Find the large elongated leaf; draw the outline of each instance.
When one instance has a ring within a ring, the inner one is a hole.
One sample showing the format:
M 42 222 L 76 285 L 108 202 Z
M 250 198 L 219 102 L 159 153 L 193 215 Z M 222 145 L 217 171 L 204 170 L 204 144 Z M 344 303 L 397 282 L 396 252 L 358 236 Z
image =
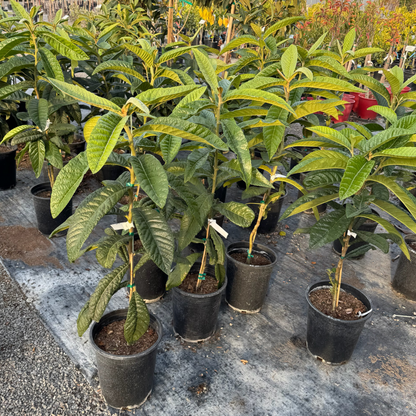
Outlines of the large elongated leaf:
M 118 234 L 116 234 L 104 238 L 98 245 L 96 252 L 96 256 L 97 260 L 103 267 L 108 268 L 112 267 L 116 259 L 117 253 L 119 252 L 120 248 L 127 244 L 131 238 L 131 237 L 127 235 L 123 236 Z
M 382 250 L 385 254 L 389 252 L 389 244 L 386 238 L 382 237 L 381 235 L 366 231 L 358 230 L 356 232 L 359 238 L 363 239 L 362 240 L 375 246 Z
M 327 113 L 331 115 L 336 116 L 337 112 L 336 107 L 342 105 L 344 105 L 348 102 L 340 100 L 331 99 L 329 100 L 312 100 L 304 102 L 295 107 L 296 116 L 292 115 L 289 119 L 289 123 L 291 123 L 295 120 L 299 119 L 308 115 L 313 114 L 319 111 Z
M 37 128 L 31 125 L 23 125 L 21 126 L 15 127 L 15 128 L 11 130 L 6 134 L 4 136 L 1 142 L 0 141 L 0 145 L 4 143 L 10 139 L 14 137 L 20 133 L 27 131 L 32 131 L 36 129 Z
M 150 154 L 146 154 L 138 157 L 131 157 L 130 162 L 136 176 L 139 184 L 145 192 L 159 207 L 164 208 L 169 190 L 167 175 L 160 162 L 156 158 L 156 157 Z
M 286 78 L 290 78 L 293 74 L 295 71 L 297 63 L 298 55 L 297 49 L 295 45 L 293 44 L 286 49 L 281 58 L 281 64 L 283 73 Z
M 292 114 L 296 114 L 292 107 L 288 104 L 281 98 L 269 92 L 252 89 L 236 89 L 228 92 L 224 98 L 224 102 L 235 100 L 249 100 L 257 102 L 270 104 L 284 109 L 292 113 Z
M 72 42 L 54 33 L 48 32 L 42 32 L 43 39 L 59 53 L 63 55 L 72 60 L 78 61 L 87 60 L 90 58 L 84 51 L 79 48 Z
M 284 138 L 286 127 L 283 125 L 281 126 L 272 126 L 263 128 L 263 141 L 268 153 L 269 159 L 271 159 L 277 151 L 278 148 Z M 283 123 L 287 122 L 289 111 L 273 106 L 269 110 L 265 121 L 274 120 L 278 120 Z
M 145 78 L 139 72 L 134 69 L 134 66 L 124 61 L 118 60 L 110 60 L 102 63 L 97 66 L 92 74 L 94 75 L 97 73 L 104 71 L 118 71 L 128 75 L 130 75 L 138 79 L 143 82 L 145 82 Z
M 405 255 L 410 261 L 410 256 L 405 242 L 403 238 L 399 232 L 395 229 L 395 227 L 386 220 L 376 215 L 370 214 L 360 214 L 359 217 L 368 219 L 376 222 L 382 226 L 389 233 L 396 236 L 400 243 L 398 244 L 400 248 Z
M 185 47 L 181 47 L 168 51 L 161 55 L 159 59 L 158 60 L 158 64 L 159 64 L 163 63 L 180 56 L 189 51 L 195 48 L 195 46 L 187 46 Z
M 201 52 L 197 49 L 195 49 L 194 53 L 199 69 L 203 75 L 205 80 L 209 85 L 213 94 L 216 95 L 218 94 L 218 83 L 217 76 L 214 69 L 211 64 L 210 60 Z
M 373 111 L 382 116 L 389 122 L 393 125 L 397 120 L 397 114 L 390 108 L 382 106 L 376 105 L 368 108 L 368 110 L 369 110 Z
M 322 56 L 314 58 L 310 62 L 309 60 L 308 66 L 311 67 L 318 67 L 328 69 L 335 73 L 343 76 L 347 78 L 349 78 L 349 74 L 346 70 L 344 66 L 339 63 L 338 61 L 331 57 L 327 56 Z
M 235 224 L 241 227 L 246 228 L 250 226 L 253 221 L 255 217 L 253 210 L 246 205 L 238 202 L 232 201 L 232 202 L 217 204 L 215 207 L 217 210 Z
M 144 301 L 136 291 L 134 291 L 130 299 L 128 311 L 124 328 L 124 336 L 126 341 L 129 346 L 134 343 L 138 340 L 145 334 L 149 327 L 150 317 L 146 305 Z
M 378 153 L 373 154 L 373 157 L 379 156 L 384 157 L 389 156 L 387 157 L 402 158 L 415 158 L 416 156 L 416 148 L 414 147 L 400 147 L 398 148 L 386 149 Z
M 61 213 L 73 196 L 75 192 L 89 168 L 85 152 L 82 152 L 74 158 L 69 161 L 60 172 L 56 179 L 55 183 L 52 190 L 51 201 L 51 209 L 52 217 L 55 218 Z
M 29 155 L 32 167 L 34 172 L 37 179 L 41 174 L 46 151 L 45 146 L 43 140 L 38 140 L 29 143 Z
M 133 210 L 133 220 L 139 234 L 140 239 L 146 251 L 157 266 L 168 275 L 169 273 L 173 262 L 175 245 L 174 239 L 171 231 L 162 214 L 148 207 L 141 207 Z
M 306 172 L 311 171 L 333 169 L 345 169 L 348 161 L 348 157 L 343 154 L 339 152 L 327 150 L 320 150 L 312 152 L 309 156 L 311 157 L 304 157 L 302 161 L 297 165 L 291 169 L 287 176 L 289 176 L 295 173 Z
M 1 60 L 16 46 L 28 40 L 24 37 L 18 36 L 20 37 L 15 37 L 3 40 L 0 44 L 0 60 Z
M 25 91 L 30 88 L 33 88 L 34 84 L 32 81 L 24 81 L 19 83 L 8 85 L 2 88 L 0 88 L 0 100 L 2 100 L 6 98 L 17 91 Z
M 121 198 L 126 193 L 126 187 L 117 183 L 115 183 L 99 189 L 86 197 L 78 207 L 72 218 L 71 225 L 68 232 L 66 241 L 67 247 L 68 259 L 72 262 L 76 260 L 82 253 L 80 251 L 83 245 L 98 222 Z
M 88 91 L 81 87 L 57 80 L 57 79 L 48 78 L 49 82 L 56 88 L 64 93 L 80 101 L 102 109 L 105 109 L 116 113 L 121 115 L 120 107 L 108 100 L 98 96 Z M 0 99 L 1 97 L 1 89 L 0 91 Z
M 408 192 L 402 187 L 392 178 L 381 175 L 373 175 L 368 178 L 368 181 L 372 181 L 383 185 L 396 195 L 403 203 L 412 215 L 412 216 L 416 218 L 416 206 Z
M 170 135 L 166 135 L 162 140 L 160 143 L 160 148 L 162 152 L 163 158 L 166 164 L 170 164 L 173 160 L 177 155 L 181 147 L 182 141 L 183 140 L 179 137 L 172 136 Z
M 342 50 L 343 55 L 345 55 L 348 51 L 352 50 L 355 41 L 356 33 L 355 28 L 353 28 L 347 33 L 344 39 L 344 42 Z
M 414 233 L 416 233 L 416 222 L 412 220 L 410 216 L 403 210 L 399 208 L 394 204 L 388 201 L 379 199 L 375 199 L 372 203 L 373 204 L 387 213 L 407 227 Z
M 199 86 L 195 85 L 184 85 L 175 87 L 165 88 L 150 89 L 143 92 L 138 95 L 137 98 L 147 105 L 156 104 L 160 104 L 164 102 L 169 101 L 174 99 L 185 95 L 195 90 Z
M 221 139 L 205 127 L 192 123 L 188 121 L 169 117 L 160 117 L 150 121 L 135 131 L 139 135 L 145 132 L 166 133 L 174 136 L 181 137 L 186 140 L 191 140 L 207 144 L 217 149 L 225 151 L 228 149 Z
M 244 44 L 252 44 L 258 46 L 259 46 L 259 42 L 255 37 L 251 36 L 245 35 L 232 40 L 226 45 L 224 47 L 221 51 L 220 54 L 221 55 L 234 49 Z
M 92 321 L 92 319 L 89 312 L 89 300 L 83 307 L 79 313 L 77 320 L 77 331 L 79 336 L 81 337 L 89 327 Z
M 184 258 L 179 258 L 176 265 L 174 270 L 169 274 L 168 279 L 166 286 L 166 289 L 169 290 L 174 287 L 179 286 L 188 274 L 191 268 L 196 261 L 201 257 L 202 253 L 194 253 Z
M 223 120 L 221 123 L 223 128 L 223 132 L 228 144 L 231 149 L 237 156 L 240 166 L 244 181 L 249 188 L 251 181 L 252 168 L 250 152 L 249 150 L 247 141 L 243 132 L 237 125 L 234 120 Z
M 268 28 L 264 34 L 263 40 L 264 39 L 265 39 L 276 32 L 277 31 L 287 26 L 298 22 L 302 20 L 305 20 L 306 18 L 302 16 L 295 16 L 293 17 L 289 17 L 281 20 L 277 22 Z
M 122 117 L 116 114 L 109 112 L 100 118 L 94 128 L 88 140 L 87 153 L 88 163 L 92 173 L 98 172 L 104 165 L 113 150 L 128 119 L 128 117 Z
M 375 162 L 373 160 L 369 161 L 362 155 L 357 155 L 349 159 L 346 167 L 345 172 L 340 184 L 339 196 L 341 200 L 345 199 L 353 195 L 361 189 L 371 172 Z
M 359 146 L 364 153 L 368 153 L 373 151 L 384 144 L 396 138 L 401 136 L 412 135 L 414 131 L 400 128 L 395 128 L 391 127 L 390 129 L 384 130 L 380 132 L 375 135 L 369 140 L 360 142 Z
M 47 123 L 48 117 L 48 101 L 42 98 L 40 99 L 33 98 L 35 99 L 31 99 L 27 105 L 27 109 L 29 114 L 30 119 L 43 131 L 45 131 Z
M 319 136 L 324 137 L 332 141 L 333 142 L 349 149 L 351 148 L 351 145 L 348 139 L 339 131 L 335 129 L 324 126 L 317 126 L 315 127 L 311 127 L 306 129 L 315 133 Z
M 367 75 L 353 74 L 355 75 L 351 75 L 351 78 L 355 81 L 360 83 L 369 88 L 370 90 L 379 94 L 389 103 L 390 101 L 390 95 L 388 91 L 385 86 L 375 79 Z
M 343 172 L 341 171 L 331 170 L 333 171 L 320 171 L 308 173 L 303 181 L 303 185 L 304 185 L 306 189 L 311 190 L 320 187 L 336 184 L 340 182 L 343 176 Z
M 291 86 L 292 89 L 303 88 L 312 88 L 326 90 L 348 92 L 365 92 L 363 90 L 349 83 L 349 82 L 334 78 L 326 77 L 315 77 L 313 81 L 311 81 L 308 79 L 303 79 L 294 83 Z
M 196 170 L 202 167 L 205 163 L 212 149 L 204 147 L 203 148 L 197 149 L 191 152 L 188 157 L 186 165 L 184 178 L 185 182 L 189 181 L 193 176 Z
M 126 43 L 122 45 L 143 60 L 147 67 L 152 67 L 154 63 L 154 56 L 150 53 L 144 49 L 136 45 L 131 45 L 128 43 Z
M 91 297 L 89 301 L 89 314 L 92 320 L 99 322 L 110 300 L 113 295 L 119 288 L 121 282 L 128 268 L 128 263 L 125 263 L 115 269 L 105 276 L 99 283 L 97 287 Z
M 310 235 L 309 248 L 313 249 L 318 248 L 326 244 L 334 241 L 341 236 L 347 230 L 351 220 L 345 216 L 345 209 L 338 209 L 327 214 L 323 217 L 315 224 L 311 227 L 309 231 Z
M 46 153 L 45 154 L 45 159 L 53 166 L 58 169 L 62 169 L 63 167 L 63 163 L 62 156 L 60 152 L 58 147 L 51 141 L 46 141 L 45 143 L 44 141 Z
M 11 5 L 14 12 L 19 19 L 19 20 L 24 19 L 31 21 L 30 15 L 26 12 L 25 8 L 18 2 L 14 0 L 10 0 Z
M 49 49 L 41 47 L 43 48 L 38 49 L 42 59 L 42 63 L 46 72 L 47 76 L 56 79 L 63 82 L 64 80 L 64 76 L 60 65 L 57 59 L 53 53 Z

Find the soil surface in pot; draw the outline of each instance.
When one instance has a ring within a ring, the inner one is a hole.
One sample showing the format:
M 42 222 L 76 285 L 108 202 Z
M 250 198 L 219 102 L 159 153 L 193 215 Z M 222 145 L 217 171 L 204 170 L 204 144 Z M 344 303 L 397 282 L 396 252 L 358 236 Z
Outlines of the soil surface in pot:
M 128 205 L 129 203 L 129 195 L 124 195 L 119 201 L 120 204 L 124 205 Z M 137 200 L 139 201 L 147 196 L 139 193 Z
M 416 242 L 413 242 L 408 244 L 410 248 L 411 248 L 416 251 Z
M 158 334 L 153 328 L 149 327 L 147 331 L 137 342 L 132 345 L 128 345 L 124 337 L 124 329 L 125 319 L 123 320 L 116 321 L 102 328 L 102 329 L 97 335 L 94 340 L 97 346 L 104 351 L 116 355 L 132 355 L 140 353 L 150 348 L 158 339 Z
M 336 319 L 347 320 L 357 320 L 362 318 L 357 317 L 358 312 L 364 313 L 368 310 L 365 305 L 353 295 L 341 290 L 339 300 L 338 306 L 334 312 L 332 309 L 332 296 L 329 289 L 323 289 L 325 288 L 312 291 L 309 295 L 309 298 L 312 304 L 321 312 Z
M 136 239 L 134 242 L 134 251 L 136 251 L 142 248 L 143 246 L 141 242 L 141 240 Z
M 252 253 L 253 257 L 251 259 L 250 264 L 257 266 L 272 264 L 269 258 L 261 254 L 259 254 L 253 251 Z M 239 262 L 246 264 L 247 258 L 247 252 L 233 252 L 229 254 L 232 258 Z
M 6 145 L 0 145 L 0 153 L 7 153 L 14 149 L 14 147 L 4 146 Z
M 51 191 L 47 190 L 43 191 L 42 191 L 35 194 L 36 196 L 44 198 L 51 198 Z
M 205 280 L 202 280 L 201 286 L 196 291 L 196 286 L 198 279 L 198 273 L 191 273 L 193 274 L 188 274 L 181 284 L 178 288 L 185 292 L 196 294 L 208 294 L 216 292 L 218 289 L 218 281 L 214 277 L 210 276 L 206 276 Z

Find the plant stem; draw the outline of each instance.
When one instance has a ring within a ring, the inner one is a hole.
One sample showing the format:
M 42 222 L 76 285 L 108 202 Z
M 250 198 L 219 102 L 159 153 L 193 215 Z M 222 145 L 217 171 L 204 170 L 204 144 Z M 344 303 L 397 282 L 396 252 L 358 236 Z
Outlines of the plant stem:
M 53 188 L 55 180 L 53 167 L 52 165 L 48 163 L 48 176 L 51 186 L 51 188 Z
M 344 258 L 345 258 L 349 245 L 350 235 L 346 232 L 343 239 L 344 243 L 341 253 L 341 256 L 336 269 L 335 276 L 335 292 L 333 295 L 333 301 L 332 305 L 333 311 L 338 307 L 340 291 L 342 275 Z M 349 232 L 352 227 L 352 225 L 348 228 Z
M 134 242 L 134 227 L 129 228 L 129 234 L 131 238 L 128 245 L 128 252 L 130 271 L 130 281 L 129 302 L 135 290 L 135 287 L 133 287 L 134 279 L 133 270 Z M 132 156 L 136 156 L 134 145 L 133 136 L 130 128 L 126 124 L 124 128 L 129 139 L 129 145 Z M 134 198 L 133 192 L 133 188 L 129 188 L 129 213 L 127 219 L 129 223 L 132 223 L 132 213 Z M 130 174 L 130 183 L 134 185 L 135 179 L 135 174 L 133 168 L 129 168 Z M 139 187 L 137 191 L 139 193 Z M 131 122 L 131 115 L 130 120 Z
M 272 187 L 263 195 L 263 201 L 265 202 L 260 204 L 259 212 L 256 224 L 253 230 L 250 234 L 249 241 L 249 247 L 247 255 L 246 263 L 249 264 L 251 263 L 251 255 L 254 243 L 257 233 L 257 231 L 259 227 L 265 211 L 267 207 L 266 202 L 270 195 Z M 276 174 L 277 169 L 276 165 L 273 169 L 272 174 L 270 177 L 269 182 L 273 185 L 273 181 L 272 176 Z

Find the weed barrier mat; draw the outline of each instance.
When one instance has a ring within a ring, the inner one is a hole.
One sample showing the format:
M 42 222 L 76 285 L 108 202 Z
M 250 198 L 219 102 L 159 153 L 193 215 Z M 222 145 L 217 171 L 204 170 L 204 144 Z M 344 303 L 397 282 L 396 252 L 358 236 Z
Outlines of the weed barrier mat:
M 351 361 L 342 367 L 328 366 L 314 359 L 306 350 L 306 310 L 305 291 L 308 285 L 326 277 L 326 270 L 336 265 L 337 259 L 330 244 L 316 251 L 307 250 L 308 236 L 292 235 L 296 228 L 311 226 L 314 218 L 305 214 L 300 214 L 281 223 L 276 233 L 258 237 L 257 241 L 274 249 L 278 257 L 264 306 L 258 315 L 246 315 L 235 312 L 223 302 L 220 313 L 218 331 L 211 341 L 200 344 L 189 344 L 176 339 L 173 332 L 171 294 L 167 294 L 161 301 L 148 305 L 150 311 L 162 320 L 164 335 L 158 355 L 153 393 L 143 407 L 127 414 L 154 416 L 221 414 L 225 416 L 258 415 L 298 416 L 323 415 L 416 415 L 416 319 L 394 318 L 394 314 L 415 316 L 416 302 L 408 301 L 393 291 L 391 281 L 398 263 L 393 260 L 400 252 L 394 244 L 389 255 L 371 250 L 362 260 L 345 262 L 343 280 L 361 290 L 371 299 L 375 312 L 364 329 Z M 16 189 L 0 192 L 0 256 L 7 270 L 36 309 L 48 329 L 90 382 L 97 388 L 93 351 L 88 342 L 88 332 L 80 339 L 76 331 L 77 314 L 106 271 L 97 263 L 94 252 L 88 253 L 71 265 L 67 260 L 64 236 L 50 240 L 37 231 L 32 199 L 29 189 L 38 182 L 31 171 L 19 171 Z M 230 233 L 226 244 L 248 239 L 248 232 L 226 221 L 223 227 Z M 115 216 L 108 216 L 99 223 L 90 240 L 99 239 L 105 228 L 116 221 Z M 111 302 L 107 311 L 126 306 L 125 293 L 121 290 Z M 298 192 L 291 188 L 282 211 L 295 199 Z M 241 191 L 234 187 L 229 190 L 227 200 L 239 198 Z M 74 207 L 88 194 L 84 193 L 75 198 Z

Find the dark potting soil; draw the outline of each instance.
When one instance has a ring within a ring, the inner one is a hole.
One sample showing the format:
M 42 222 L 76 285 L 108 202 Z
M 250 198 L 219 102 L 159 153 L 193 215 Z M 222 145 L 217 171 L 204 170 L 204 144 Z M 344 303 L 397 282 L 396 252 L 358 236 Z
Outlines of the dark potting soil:
M 48 191 L 42 191 L 38 193 L 35 194 L 36 196 L 46 198 L 51 198 L 51 191 L 47 190 Z
M 198 279 L 198 273 L 191 273 L 193 274 L 188 274 L 179 287 L 183 291 L 190 293 L 199 294 L 208 294 L 216 292 L 218 289 L 218 281 L 214 277 L 210 276 L 206 276 L 205 280 L 202 280 L 201 286 L 196 291 L 196 286 Z
M 416 242 L 413 242 L 408 244 L 410 248 L 411 248 L 416 251 Z
M 124 205 L 128 205 L 129 203 L 129 195 L 124 195 L 119 201 L 120 204 Z M 139 193 L 137 200 L 139 201 L 145 197 L 147 196 Z
M 14 147 L 4 146 L 5 145 L 0 145 L 0 153 L 7 153 L 14 149 Z
M 132 345 L 128 345 L 124 337 L 124 328 L 125 320 L 119 320 L 121 321 L 116 321 L 102 328 L 100 332 L 96 336 L 94 340 L 97 346 L 104 351 L 116 355 L 133 355 L 147 350 L 157 341 L 158 337 L 157 333 L 153 328 L 149 327 L 147 331 L 137 342 Z
M 332 309 L 332 296 L 329 289 L 323 289 L 325 288 L 312 291 L 309 295 L 309 298 L 314 307 L 326 315 L 343 320 L 354 320 L 361 319 L 357 316 L 358 312 L 364 313 L 368 310 L 365 305 L 353 295 L 341 290 L 339 300 L 338 306 L 334 312 Z
M 265 256 L 261 254 L 259 254 L 253 251 L 252 253 L 253 257 L 251 259 L 250 264 L 258 266 L 271 264 L 271 263 L 270 259 Z M 238 262 L 245 263 L 247 262 L 247 253 L 245 252 L 233 252 L 229 254 L 229 255 Z
M 136 251 L 142 248 L 143 246 L 140 240 L 139 241 L 138 239 L 134 241 L 134 251 Z

